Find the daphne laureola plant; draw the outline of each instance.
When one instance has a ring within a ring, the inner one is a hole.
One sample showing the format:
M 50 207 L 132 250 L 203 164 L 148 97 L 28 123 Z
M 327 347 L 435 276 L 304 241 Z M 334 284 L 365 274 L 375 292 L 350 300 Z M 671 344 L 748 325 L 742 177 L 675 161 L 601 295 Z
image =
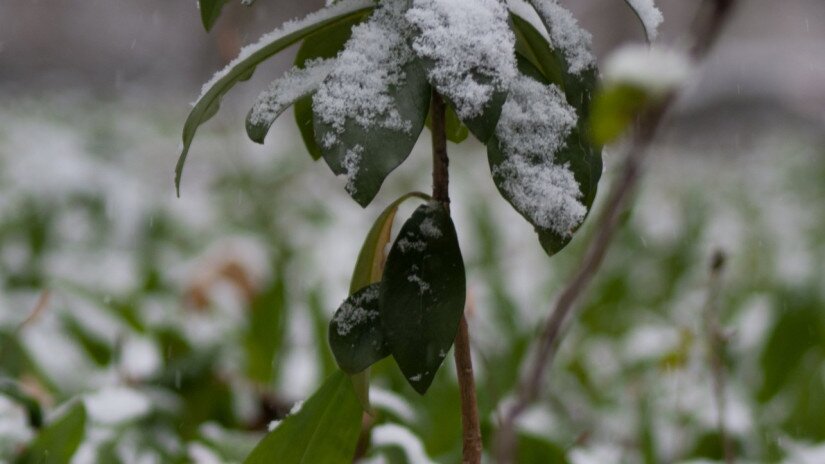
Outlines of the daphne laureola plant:
M 302 408 L 303 420 L 289 418 L 267 435 L 250 457 L 249 462 L 295 462 L 291 449 L 300 448 L 318 459 L 299 462 L 344 462 L 351 461 L 360 426 L 361 407 L 369 409 L 367 390 L 370 365 L 391 355 L 408 382 L 418 392 L 424 395 L 455 341 L 463 316 L 465 301 L 465 270 L 446 192 L 446 154 L 443 137 L 460 144 L 470 133 L 486 146 L 491 177 L 502 197 L 535 228 L 541 248 L 551 256 L 566 246 L 589 213 L 602 171 L 601 147 L 590 135 L 591 100 L 599 75 L 589 47 L 590 35 L 579 27 L 572 14 L 553 0 L 510 1 L 484 0 L 340 0 L 300 20 L 289 22 L 241 50 L 240 55 L 206 84 L 184 126 L 182 151 L 176 171 L 177 188 L 196 129 L 216 113 L 225 92 L 252 75 L 257 65 L 299 42 L 295 66 L 261 93 L 246 117 L 246 130 L 251 140 L 262 144 L 271 125 L 290 105 L 307 150 L 315 160 L 323 158 L 333 174 L 346 178 L 345 191 L 364 208 L 376 198 L 386 177 L 407 159 L 426 124 L 433 131 L 435 156 L 433 197 L 413 191 L 392 202 L 377 219 L 364 242 L 352 276 L 350 293 L 329 323 L 329 343 L 342 372 L 328 380 Z M 324 427 L 319 422 L 352 428 L 346 439 L 327 450 L 302 431 L 301 427 Z M 410 199 L 422 202 L 400 229 L 385 259 L 384 253 L 399 204 Z M 200 0 L 201 15 L 207 29 L 214 23 L 225 0 Z M 354 390 L 344 373 L 353 377 Z M 455 348 L 469 353 L 468 345 Z

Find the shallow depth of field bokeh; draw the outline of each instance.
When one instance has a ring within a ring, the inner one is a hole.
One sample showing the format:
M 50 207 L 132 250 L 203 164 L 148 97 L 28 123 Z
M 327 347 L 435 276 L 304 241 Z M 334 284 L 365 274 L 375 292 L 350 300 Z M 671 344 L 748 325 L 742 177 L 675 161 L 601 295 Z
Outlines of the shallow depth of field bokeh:
M 261 0 L 248 10 L 235 5 L 210 36 L 201 31 L 194 2 L 91 2 L 82 6 L 46 7 L 47 3 L 10 0 L 0 5 L 0 462 L 6 462 L 35 437 L 38 408 L 47 424 L 82 401 L 88 414 L 74 462 L 238 462 L 245 457 L 273 420 L 282 418 L 336 369 L 326 341 L 328 320 L 345 296 L 360 244 L 379 211 L 404 191 L 430 189 L 428 141 L 424 136 L 408 162 L 390 176 L 375 203 L 365 210 L 351 200 L 323 162 L 312 162 L 289 115 L 278 122 L 263 147 L 246 140 L 242 120 L 256 91 L 288 63 L 272 63 L 227 99 L 220 115 L 203 127 L 192 151 L 180 198 L 175 197 L 172 175 L 185 115 L 201 84 L 242 44 L 302 11 L 293 4 L 283 11 Z M 725 255 L 717 303 L 727 341 L 724 420 L 739 462 L 825 463 L 825 93 L 825 6 L 819 0 L 783 2 L 782 12 L 769 0 L 746 1 L 708 64 L 699 71 L 653 151 L 640 192 L 552 367 L 541 400 L 520 420 L 520 455 L 523 463 L 599 463 L 720 462 L 722 452 L 704 319 L 710 284 L 710 258 L 717 250 Z M 468 276 L 468 311 L 485 441 L 490 442 L 499 409 L 511 399 L 521 365 L 558 292 L 580 258 L 592 220 L 565 251 L 551 259 L 542 252 L 530 227 L 496 194 L 482 146 L 472 143 L 451 147 L 452 205 Z M 362 463 L 451 463 L 460 461 L 461 433 L 455 367 L 448 362 L 425 397 L 415 394 L 389 360 L 374 367 L 372 398 L 378 414 L 368 420 L 370 444 Z M 643 39 L 621 1 L 566 2 L 591 32 L 600 58 L 623 42 Z M 685 36 L 693 9 L 674 0 L 658 2 L 666 16 L 662 42 L 676 43 Z M 607 149 L 603 193 L 609 188 L 622 146 Z

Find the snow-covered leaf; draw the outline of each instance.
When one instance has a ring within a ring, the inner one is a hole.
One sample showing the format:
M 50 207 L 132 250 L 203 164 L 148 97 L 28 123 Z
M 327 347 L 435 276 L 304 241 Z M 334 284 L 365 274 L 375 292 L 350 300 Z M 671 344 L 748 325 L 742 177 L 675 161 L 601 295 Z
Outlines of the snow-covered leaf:
M 329 342 L 337 363 L 341 369 L 350 374 L 357 374 L 390 354 L 381 325 L 379 301 L 379 291 L 380 283 L 375 283 L 363 288 L 349 296 L 338 309 L 330 323 L 329 332 Z
M 373 7 L 372 0 L 345 0 L 313 13 L 298 21 L 292 21 L 265 35 L 254 44 L 244 47 L 238 56 L 222 70 L 215 74 L 211 80 L 204 85 L 201 95 L 196 102 L 185 123 L 182 136 L 182 150 L 176 168 L 175 183 L 179 193 L 181 175 L 190 147 L 199 126 L 216 114 L 220 106 L 220 99 L 235 85 L 251 76 L 258 64 L 311 34 L 325 28 L 347 21 Z
M 388 3 L 375 11 L 369 21 L 353 28 L 352 36 L 336 60 L 336 65 L 329 77 L 313 97 L 314 126 L 316 141 L 321 148 L 325 160 L 335 174 L 347 176 L 346 191 L 362 206 L 368 205 L 378 192 L 386 176 L 408 157 L 423 128 L 429 106 L 431 90 L 422 67 L 409 48 L 404 28 L 402 4 Z
M 419 207 L 404 224 L 388 256 L 380 290 L 381 317 L 385 336 L 393 356 L 405 377 L 413 388 L 421 394 L 425 393 L 453 343 L 464 308 L 466 292 L 465 270 L 454 226 L 448 212 L 440 203 L 432 202 Z
M 516 74 L 515 58 L 513 53 L 515 38 L 509 26 L 507 8 L 497 0 L 413 0 L 412 6 L 405 16 L 415 31 L 412 45 L 415 52 L 425 65 L 428 79 L 436 89 L 455 109 L 458 116 L 479 140 L 486 142 L 492 135 L 506 97 L 509 82 Z
M 348 377 L 344 372 L 339 371 L 328 378 L 317 392 L 310 397 L 297 411 L 292 412 L 268 433 L 245 460 L 245 464 L 296 464 L 341 463 L 352 461 L 361 427 L 361 409 Z
M 327 27 L 307 37 L 303 42 L 296 55 L 294 66 L 302 68 L 310 61 L 320 59 L 331 59 L 338 55 L 351 36 L 352 27 L 361 22 L 369 16 L 366 11 L 334 26 Z M 294 116 L 305 146 L 313 159 L 317 160 L 322 157 L 322 152 L 315 140 L 315 135 L 313 123 L 312 96 L 308 95 L 296 101 L 293 108 Z
M 652 42 L 658 37 L 658 29 L 663 21 L 663 16 L 661 12 L 655 5 L 653 0 L 625 0 L 625 3 L 630 7 L 637 17 L 644 28 L 646 37 L 648 42 Z

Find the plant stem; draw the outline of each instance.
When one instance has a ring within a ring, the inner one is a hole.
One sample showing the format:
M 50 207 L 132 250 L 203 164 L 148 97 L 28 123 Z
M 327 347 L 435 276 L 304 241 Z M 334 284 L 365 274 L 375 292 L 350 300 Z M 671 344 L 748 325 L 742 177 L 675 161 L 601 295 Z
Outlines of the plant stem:
M 462 463 L 467 464 L 477 464 L 481 463 L 482 444 L 470 346 L 469 332 L 466 317 L 462 315 L 454 344 L 454 354 L 460 393 L 463 436 L 463 456 Z M 450 207 L 449 188 L 449 160 L 446 145 L 445 103 L 439 94 L 433 89 L 431 104 L 432 147 L 433 153 L 433 199 L 444 205 L 448 212 Z

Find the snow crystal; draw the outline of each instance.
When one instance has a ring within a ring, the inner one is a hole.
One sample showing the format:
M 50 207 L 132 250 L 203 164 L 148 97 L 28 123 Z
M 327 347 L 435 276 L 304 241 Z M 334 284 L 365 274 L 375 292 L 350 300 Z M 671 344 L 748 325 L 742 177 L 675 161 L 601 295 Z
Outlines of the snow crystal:
M 315 91 L 329 74 L 335 63 L 335 59 L 314 59 L 306 62 L 304 68 L 295 67 L 282 76 L 271 83 L 268 89 L 259 95 L 250 114 L 249 121 L 255 125 L 265 124 L 269 127 L 283 111 L 297 100 Z
M 622 83 L 638 86 L 652 93 L 659 94 L 674 90 L 684 84 L 691 74 L 691 61 L 687 54 L 680 50 L 653 45 L 634 44 L 622 46 L 611 54 L 606 60 L 603 69 L 603 78 L 606 83 Z
M 360 170 L 360 163 L 362 159 L 362 156 L 364 149 L 359 143 L 346 152 L 343 162 L 343 166 L 346 173 L 347 182 L 345 189 L 350 195 L 354 195 L 356 192 L 355 180 Z
M 625 0 L 628 4 L 636 13 L 643 25 L 646 35 L 650 41 L 655 40 L 658 34 L 658 28 L 663 21 L 663 16 L 660 10 L 655 5 L 653 0 Z
M 339 336 L 346 336 L 356 327 L 370 320 L 373 320 L 379 316 L 378 311 L 365 309 L 364 306 L 378 299 L 379 293 L 377 287 L 371 287 L 362 293 L 353 296 L 342 304 L 341 310 L 336 313 L 334 320 L 337 326 L 337 332 Z
M 399 446 L 404 452 L 407 458 L 408 462 L 419 464 L 435 464 L 435 462 L 428 457 L 421 441 L 408 429 L 399 425 L 387 423 L 376 426 L 372 430 L 371 442 L 374 447 Z
M 426 248 L 426 243 L 420 240 L 415 239 L 414 235 L 410 234 L 408 237 L 404 237 L 397 240 L 396 244 L 402 253 L 406 253 L 410 249 L 421 252 Z
M 442 237 L 442 233 L 432 218 L 428 217 L 420 224 L 419 228 L 421 232 L 425 237 L 435 239 Z
M 221 70 L 214 74 L 212 78 L 203 85 L 200 95 L 197 100 L 201 100 L 208 91 L 219 81 L 228 75 L 232 69 L 255 53 L 271 43 L 318 22 L 327 20 L 373 6 L 373 0 L 343 0 L 311 14 L 302 19 L 289 21 L 278 28 L 260 37 L 257 42 L 243 47 L 237 57 Z
M 579 186 L 567 164 L 559 165 L 554 163 L 554 153 L 562 147 L 565 139 L 577 120 L 574 110 L 567 104 L 558 88 L 553 85 L 546 86 L 526 76 L 520 76 L 513 84 L 510 95 L 504 106 L 496 132 L 501 148 L 505 154 L 505 160 L 493 168 L 493 174 L 501 178 L 500 186 L 509 196 L 516 209 L 528 216 L 532 223 L 543 228 L 552 230 L 561 235 L 569 235 L 582 221 L 586 213 L 586 208 L 579 200 L 581 196 Z
M 407 276 L 407 280 L 410 282 L 417 283 L 419 287 L 419 294 L 422 295 L 425 293 L 430 291 L 430 285 L 419 276 L 414 273 Z
M 570 12 L 558 4 L 557 0 L 529 0 L 547 27 L 553 47 L 561 50 L 568 62 L 569 72 L 573 74 L 578 74 L 582 71 L 595 65 L 595 59 L 590 51 L 591 35 L 579 26 L 576 20 Z
M 344 124 L 351 119 L 366 129 L 376 126 L 397 131 L 410 132 L 412 124 L 401 116 L 389 91 L 391 86 L 397 86 L 403 83 L 406 77 L 402 67 L 411 60 L 413 56 L 408 44 L 403 19 L 403 2 L 386 2 L 379 7 L 368 21 L 353 28 L 351 37 L 337 58 L 332 71 L 313 98 L 313 112 L 325 123 L 332 127 L 332 131 L 326 133 L 322 143 L 327 149 L 338 143 L 338 135 L 344 132 Z
M 479 116 L 495 91 L 507 87 L 510 81 L 516 74 L 515 56 L 514 52 L 515 38 L 509 27 L 507 8 L 497 0 L 415 0 L 405 17 L 417 31 L 412 46 L 417 55 L 433 64 L 428 76 L 436 89 L 452 101 L 459 116 L 463 119 Z

